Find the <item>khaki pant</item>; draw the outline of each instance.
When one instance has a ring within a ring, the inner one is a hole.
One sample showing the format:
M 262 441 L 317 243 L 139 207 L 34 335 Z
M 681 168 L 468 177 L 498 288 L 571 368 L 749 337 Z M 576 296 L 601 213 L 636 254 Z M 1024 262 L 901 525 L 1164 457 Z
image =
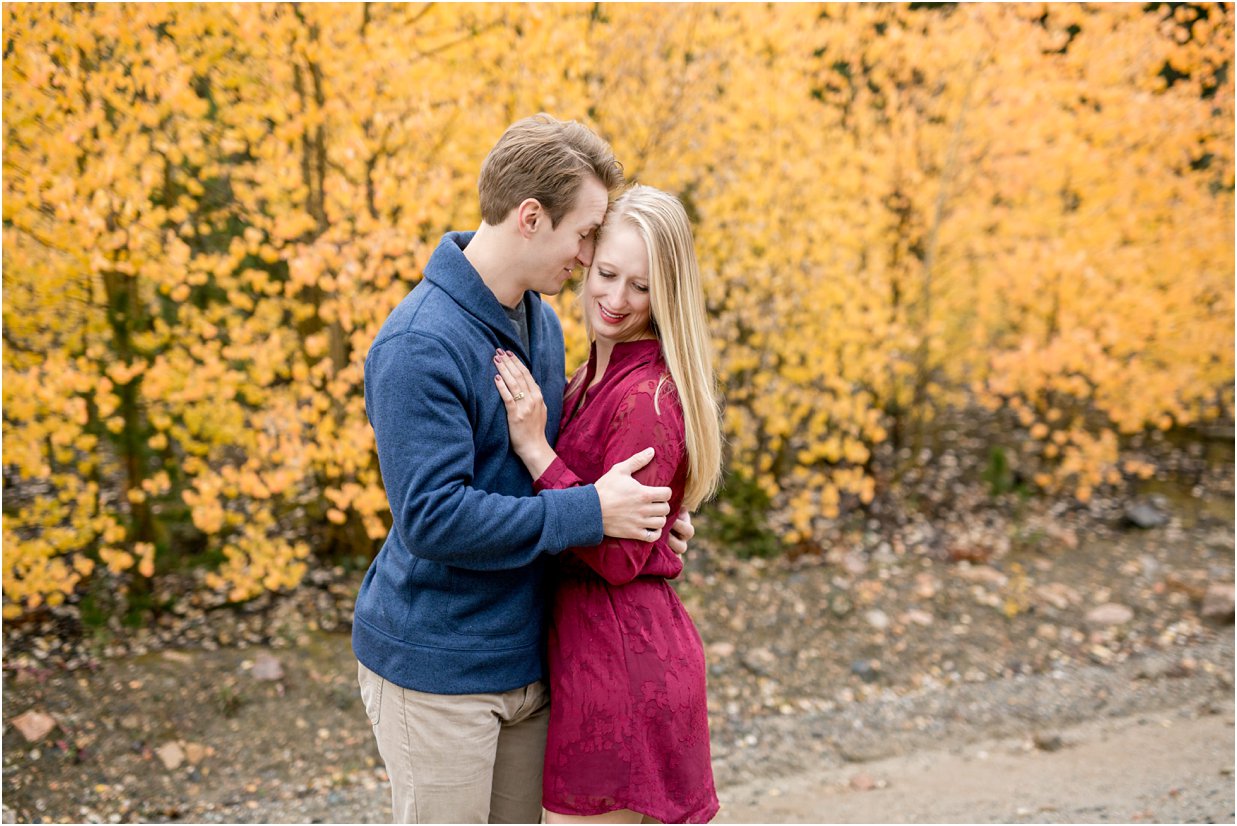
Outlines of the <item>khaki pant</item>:
M 539 823 L 541 816 L 542 771 L 549 711 L 548 693 L 542 681 L 501 693 L 458 695 L 440 695 L 420 692 L 395 685 L 358 663 L 358 677 L 362 698 L 392 785 L 393 816 L 397 823 Z

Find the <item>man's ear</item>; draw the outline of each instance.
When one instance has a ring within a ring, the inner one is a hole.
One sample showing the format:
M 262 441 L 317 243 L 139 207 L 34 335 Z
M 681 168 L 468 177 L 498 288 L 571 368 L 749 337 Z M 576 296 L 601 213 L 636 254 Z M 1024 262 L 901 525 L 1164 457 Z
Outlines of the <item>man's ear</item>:
M 517 228 L 523 238 L 529 239 L 538 229 L 548 225 L 548 216 L 539 201 L 534 198 L 527 198 L 517 206 Z

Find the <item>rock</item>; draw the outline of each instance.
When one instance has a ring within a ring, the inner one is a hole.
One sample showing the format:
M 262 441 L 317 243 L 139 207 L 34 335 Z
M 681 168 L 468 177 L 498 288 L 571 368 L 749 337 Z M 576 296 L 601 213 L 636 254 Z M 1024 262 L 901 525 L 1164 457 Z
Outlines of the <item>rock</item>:
M 879 679 L 880 673 L 879 665 L 869 660 L 855 660 L 851 666 L 851 672 L 857 676 L 865 683 L 872 683 Z
M 1166 502 L 1162 497 L 1154 495 L 1147 497 L 1143 497 L 1126 503 L 1124 510 L 1124 521 L 1129 524 L 1142 529 L 1150 529 L 1163 526 L 1169 521 L 1169 517 L 1165 510 Z
M 1095 608 L 1088 612 L 1085 619 L 1088 625 L 1099 627 L 1103 627 L 1126 624 L 1133 619 L 1134 613 L 1129 607 L 1115 603 L 1106 603 Z
M 718 642 L 709 645 L 706 650 L 710 659 L 717 660 L 727 659 L 734 654 L 735 647 L 732 643 L 726 642 Z
M 1172 676 L 1176 665 L 1171 661 L 1160 659 L 1151 659 L 1140 664 L 1136 672 L 1136 677 L 1140 679 L 1154 680 Z
M 169 742 L 158 748 L 155 753 L 167 769 L 173 771 L 180 767 L 185 762 L 185 753 L 181 746 L 176 742 Z
M 198 743 L 185 743 L 184 748 L 185 756 L 189 763 L 195 766 L 201 762 L 205 757 L 207 753 L 206 747 Z
M 1035 594 L 1040 601 L 1049 605 L 1058 610 L 1063 610 L 1081 601 L 1081 595 L 1074 589 L 1062 583 L 1049 583 L 1036 587 Z
M 1202 619 L 1220 623 L 1234 622 L 1234 584 L 1230 583 L 1224 584 L 1217 583 L 1209 586 L 1205 593 L 1201 610 Z
M 747 652 L 742 656 L 742 663 L 754 673 L 759 676 L 769 676 L 772 669 L 777 663 L 777 658 L 769 649 L 761 647 Z
M 1008 580 L 1006 576 L 991 566 L 983 565 L 958 568 L 958 576 L 967 581 L 997 586 L 1004 586 Z
M 929 573 L 918 573 L 915 578 L 915 586 L 914 591 L 915 595 L 921 599 L 932 599 L 936 594 L 940 585 L 939 581 Z
M 884 630 L 888 628 L 890 623 L 887 615 L 882 611 L 878 609 L 873 609 L 864 613 L 864 619 L 872 626 L 878 630 Z
M 1033 737 L 1033 742 L 1035 747 L 1043 751 L 1054 752 L 1060 750 L 1063 746 L 1063 740 L 1059 734 L 1049 732 L 1047 733 L 1036 733 Z
M 841 563 L 844 570 L 854 576 L 859 576 L 865 573 L 867 569 L 867 563 L 862 554 L 858 552 L 850 552 L 844 556 Z
M 861 772 L 851 777 L 849 781 L 850 787 L 857 791 L 869 791 L 877 788 L 877 782 L 870 775 Z
M 1207 575 L 1205 571 L 1193 570 L 1180 574 L 1170 572 L 1166 575 L 1163 582 L 1163 590 L 1185 594 L 1190 599 L 1200 603 L 1205 599 L 1207 590 Z
M 951 547 L 948 552 L 949 558 L 955 562 L 965 562 L 980 564 L 985 563 L 993 556 L 993 549 L 984 545 L 968 544 L 959 544 Z
M 1159 573 L 1161 566 L 1160 562 L 1150 554 L 1142 554 L 1139 558 L 1139 562 L 1142 574 L 1149 579 L 1154 579 Z
M 55 718 L 48 714 L 35 710 L 30 710 L 11 720 L 12 725 L 20 732 L 27 742 L 32 743 L 40 741 L 48 735 L 57 725 Z
M 254 678 L 263 681 L 277 681 L 283 679 L 284 672 L 280 661 L 268 653 L 263 652 L 256 657 L 251 673 Z
M 907 624 L 913 624 L 923 626 L 929 626 L 933 624 L 934 618 L 932 614 L 921 609 L 909 609 L 900 616 L 901 621 Z
M 849 615 L 853 610 L 853 604 L 847 595 L 840 593 L 836 593 L 830 597 L 829 602 L 830 611 L 838 618 L 843 618 Z
M 1100 644 L 1096 644 L 1091 646 L 1088 652 L 1091 659 L 1095 662 L 1101 665 L 1109 665 L 1116 659 L 1116 654 L 1112 649 Z

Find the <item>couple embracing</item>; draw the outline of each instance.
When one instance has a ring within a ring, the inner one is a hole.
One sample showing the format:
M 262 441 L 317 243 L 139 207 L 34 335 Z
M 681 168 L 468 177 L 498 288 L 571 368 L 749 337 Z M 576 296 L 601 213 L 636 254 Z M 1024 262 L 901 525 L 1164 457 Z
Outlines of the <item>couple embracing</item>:
M 700 279 L 688 219 L 678 199 L 647 186 L 624 186 L 622 171 L 607 143 L 581 125 L 540 115 L 512 124 L 487 156 L 478 181 L 482 224 L 474 233 L 448 232 L 428 261 L 421 283 L 393 310 L 369 350 L 364 391 L 394 525 L 359 589 L 352 635 L 362 697 L 392 784 L 394 817 L 401 822 L 539 822 L 543 804 L 548 822 L 707 822 L 718 810 L 710 762 L 703 651 L 699 635 L 670 585 L 693 530 L 685 514 L 713 493 L 721 474 L 718 412 Z M 579 303 L 592 343 L 588 360 L 568 383 L 560 321 L 540 296 L 558 294 L 577 266 L 586 270 Z

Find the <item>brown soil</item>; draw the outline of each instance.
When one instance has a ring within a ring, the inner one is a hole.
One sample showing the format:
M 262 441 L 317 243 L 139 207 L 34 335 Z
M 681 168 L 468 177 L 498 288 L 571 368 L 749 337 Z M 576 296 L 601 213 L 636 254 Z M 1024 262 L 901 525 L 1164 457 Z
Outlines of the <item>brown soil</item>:
M 1203 620 L 1199 600 L 1210 582 L 1233 582 L 1232 465 L 1217 483 L 1171 505 L 1168 525 L 1147 531 L 1129 529 L 1101 502 L 1082 512 L 1021 505 L 959 519 L 868 530 L 818 556 L 768 562 L 735 560 L 699 541 L 677 586 L 709 649 L 710 718 L 722 821 L 1231 821 L 1233 817 L 1233 627 Z M 5 632 L 3 799 L 4 821 L 369 822 L 389 817 L 386 779 L 360 705 L 346 627 L 355 575 L 318 575 L 293 594 L 242 608 L 192 612 L 124 638 L 84 639 L 68 654 L 54 626 Z M 27 743 L 12 721 L 31 709 L 53 715 L 58 727 L 40 742 Z M 1111 626 L 1088 621 L 1088 613 L 1105 602 L 1129 607 L 1132 617 Z M 285 673 L 276 681 L 258 680 L 253 666 L 263 654 L 276 657 Z M 988 549 L 966 563 L 966 548 Z

